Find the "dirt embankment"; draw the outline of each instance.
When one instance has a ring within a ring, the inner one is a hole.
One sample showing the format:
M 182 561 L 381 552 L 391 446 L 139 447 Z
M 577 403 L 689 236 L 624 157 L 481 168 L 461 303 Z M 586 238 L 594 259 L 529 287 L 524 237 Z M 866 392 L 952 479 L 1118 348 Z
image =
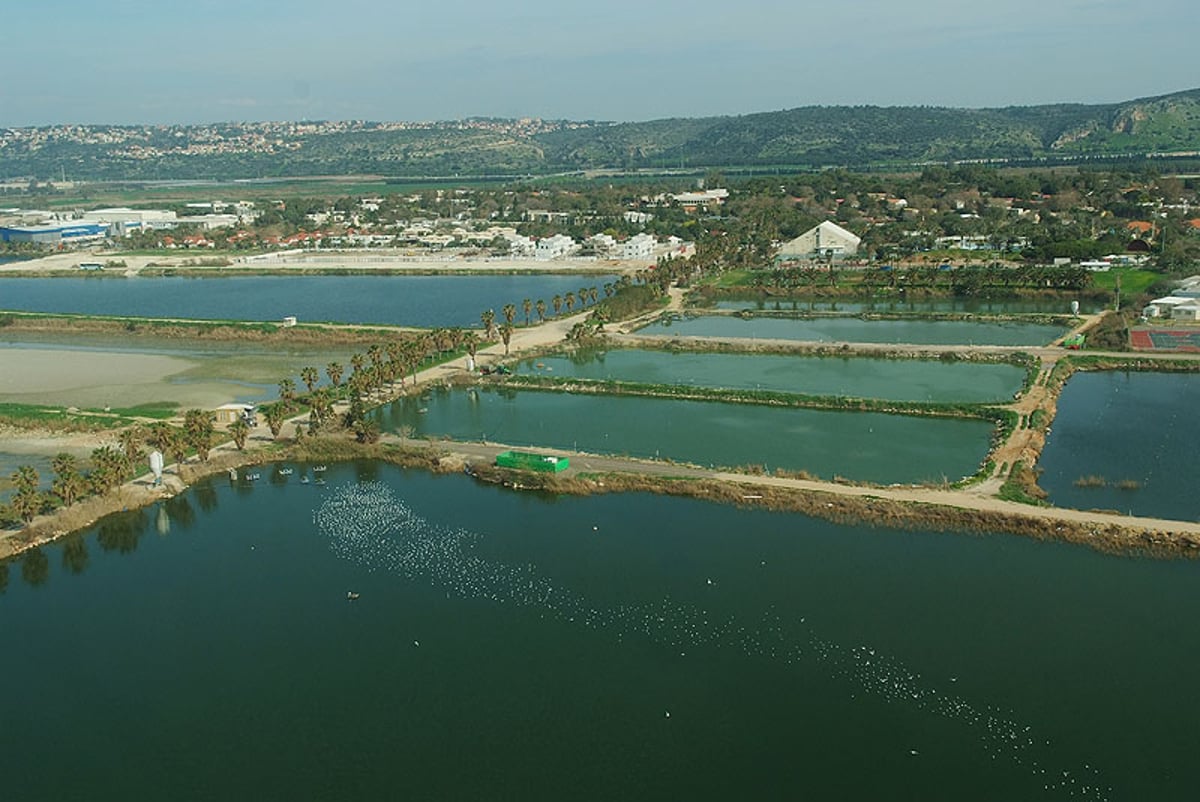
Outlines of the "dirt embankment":
M 327 325 L 305 324 L 290 327 L 272 323 L 194 322 L 175 320 L 6 313 L 0 316 L 0 332 L 7 336 L 31 335 L 118 336 L 124 339 L 145 339 L 148 345 L 153 341 L 172 340 L 176 341 L 249 343 L 282 348 L 302 346 L 307 347 L 365 346 L 381 342 L 382 338 L 402 336 L 418 330 L 391 326 Z

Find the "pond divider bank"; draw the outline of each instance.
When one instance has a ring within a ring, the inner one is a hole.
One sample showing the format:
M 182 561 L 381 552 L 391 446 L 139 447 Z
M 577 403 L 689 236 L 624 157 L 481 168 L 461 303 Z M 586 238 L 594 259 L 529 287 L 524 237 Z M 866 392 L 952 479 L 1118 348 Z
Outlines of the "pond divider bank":
M 653 492 L 809 515 L 841 523 L 865 523 L 892 527 L 987 534 L 1006 533 L 1086 545 L 1106 552 L 1167 558 L 1200 556 L 1200 524 L 1123 517 L 1118 515 L 1009 504 L 981 496 L 924 488 L 881 488 L 780 477 L 733 474 L 689 466 L 612 457 L 595 457 L 542 448 L 547 454 L 572 457 L 572 468 L 563 474 L 514 471 L 494 466 L 496 456 L 510 447 L 500 444 L 409 441 L 388 437 L 375 444 L 359 444 L 344 434 L 310 436 L 301 441 L 277 441 L 249 451 L 220 450 L 206 462 L 191 462 L 166 475 L 164 488 L 152 488 L 146 476 L 111 493 L 37 519 L 24 530 L 0 538 L 0 559 L 11 558 L 92 524 L 107 515 L 154 503 L 178 494 L 197 481 L 247 466 L 283 462 L 322 463 L 366 459 L 437 473 L 468 473 L 479 480 L 520 490 L 577 495 L 617 492 Z M 604 467 L 584 472 L 579 466 L 581 458 Z

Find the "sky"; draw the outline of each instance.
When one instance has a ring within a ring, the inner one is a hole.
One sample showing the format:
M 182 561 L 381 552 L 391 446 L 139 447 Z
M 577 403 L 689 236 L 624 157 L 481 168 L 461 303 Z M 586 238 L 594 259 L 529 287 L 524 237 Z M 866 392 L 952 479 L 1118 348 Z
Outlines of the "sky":
M 565 0 L 438 0 L 431 2 L 368 0 L 56 0 L 52 3 L 7 0 L 0 16 L 0 127 L 63 124 L 158 124 L 307 119 L 440 120 L 479 116 L 620 121 L 748 113 L 812 105 L 920 105 L 983 107 L 1068 102 L 1115 102 L 1200 87 L 1193 49 L 1200 27 L 1195 0 L 847 0 L 815 3 L 808 0 L 610 0 L 582 3 Z

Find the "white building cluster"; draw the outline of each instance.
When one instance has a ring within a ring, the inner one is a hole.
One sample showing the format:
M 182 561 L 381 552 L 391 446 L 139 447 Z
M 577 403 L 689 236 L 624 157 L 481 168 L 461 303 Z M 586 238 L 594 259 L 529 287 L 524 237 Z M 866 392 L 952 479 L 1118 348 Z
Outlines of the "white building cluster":
M 1151 301 L 1143 311 L 1142 315 L 1147 318 L 1159 318 L 1191 322 L 1200 322 L 1200 276 L 1193 276 L 1182 281 L 1179 287 L 1173 291 L 1171 295 Z

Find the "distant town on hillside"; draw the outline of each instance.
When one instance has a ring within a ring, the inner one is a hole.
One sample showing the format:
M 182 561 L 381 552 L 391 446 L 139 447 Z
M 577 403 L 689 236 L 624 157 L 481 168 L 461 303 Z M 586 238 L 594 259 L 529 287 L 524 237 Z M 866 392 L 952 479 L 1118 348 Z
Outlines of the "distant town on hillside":
M 808 107 L 731 117 L 681 118 L 641 122 L 551 121 L 536 119 L 472 119 L 442 122 L 373 122 L 357 121 L 218 123 L 203 125 L 71 125 L 0 129 L 0 187 L 48 180 L 99 181 L 207 179 L 227 180 L 326 175 L 373 175 L 410 178 L 467 176 L 509 178 L 589 171 L 743 169 L 760 172 L 826 169 L 900 169 L 936 164 L 1040 165 L 1138 160 L 1200 160 L 1200 88 L 1162 96 L 1104 105 L 1064 104 L 986 109 L 923 107 Z

